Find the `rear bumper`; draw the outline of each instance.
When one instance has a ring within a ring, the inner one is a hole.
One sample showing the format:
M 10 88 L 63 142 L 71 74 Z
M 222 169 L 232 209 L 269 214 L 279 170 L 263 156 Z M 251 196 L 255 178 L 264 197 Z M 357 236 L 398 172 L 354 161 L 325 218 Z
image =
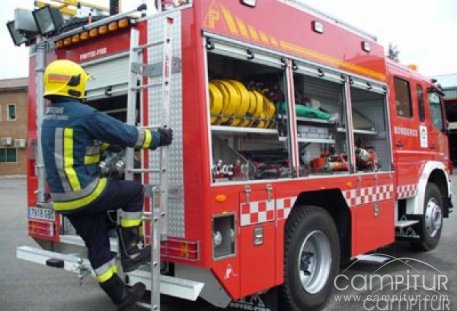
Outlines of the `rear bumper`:
M 21 246 L 16 249 L 16 254 L 17 258 L 31 262 L 52 267 L 58 267 L 71 272 L 78 274 L 79 276 L 94 275 L 88 260 L 77 256 L 77 254 L 64 254 L 40 249 L 27 246 Z M 195 301 L 199 297 L 205 283 L 180 278 L 160 275 L 160 292 L 163 294 L 183 299 Z M 127 274 L 129 285 L 139 282 L 143 283 L 149 291 L 151 288 L 151 271 L 137 270 Z

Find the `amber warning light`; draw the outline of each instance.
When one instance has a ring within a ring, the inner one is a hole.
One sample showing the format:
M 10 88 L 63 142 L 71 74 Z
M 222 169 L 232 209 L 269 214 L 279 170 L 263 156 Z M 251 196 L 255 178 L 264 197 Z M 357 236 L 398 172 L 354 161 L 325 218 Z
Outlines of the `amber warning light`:
M 67 47 L 73 45 L 82 41 L 86 41 L 89 39 L 94 38 L 118 31 L 127 28 L 132 24 L 128 18 L 123 18 L 123 19 L 96 27 L 89 30 L 85 30 L 81 32 L 65 38 L 59 40 L 55 42 L 55 47 L 58 48 Z

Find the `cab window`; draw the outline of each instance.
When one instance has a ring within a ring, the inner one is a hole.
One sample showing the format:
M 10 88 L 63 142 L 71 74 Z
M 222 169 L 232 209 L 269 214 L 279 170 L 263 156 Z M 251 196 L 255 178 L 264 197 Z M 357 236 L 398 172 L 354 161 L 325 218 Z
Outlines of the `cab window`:
M 412 117 L 412 112 L 410 92 L 410 87 L 409 82 L 395 77 L 394 80 L 395 95 L 396 107 L 397 115 L 403 117 L 408 118 Z
M 418 104 L 419 118 L 421 122 L 424 122 L 425 120 L 424 98 L 424 96 L 423 88 L 421 85 L 417 85 L 416 87 L 416 91 Z
M 430 92 L 429 94 L 428 92 L 428 97 L 430 108 L 430 116 L 433 124 L 437 129 L 441 131 L 443 128 L 443 119 L 440 100 L 440 96 L 438 94 L 434 92 Z

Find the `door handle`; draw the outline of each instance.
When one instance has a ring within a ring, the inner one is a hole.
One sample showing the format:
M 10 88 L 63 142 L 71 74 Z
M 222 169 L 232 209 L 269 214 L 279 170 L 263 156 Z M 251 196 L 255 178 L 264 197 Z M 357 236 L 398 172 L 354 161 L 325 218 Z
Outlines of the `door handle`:
M 434 150 L 435 148 L 436 150 L 436 145 L 435 144 L 431 144 L 429 148 Z
M 404 143 L 402 141 L 398 141 L 395 143 L 396 147 L 404 147 Z

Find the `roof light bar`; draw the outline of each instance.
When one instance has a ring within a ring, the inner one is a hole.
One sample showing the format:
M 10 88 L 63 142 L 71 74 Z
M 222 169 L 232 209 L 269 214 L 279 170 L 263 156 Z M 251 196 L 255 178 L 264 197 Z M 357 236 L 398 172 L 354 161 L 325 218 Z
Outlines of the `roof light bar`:
M 100 25 L 89 30 L 84 31 L 80 33 L 75 33 L 63 38 L 56 41 L 55 46 L 57 48 L 69 47 L 69 46 L 89 39 L 94 38 L 121 30 L 126 28 L 132 24 L 128 18 L 123 18 L 123 19 L 105 24 Z

